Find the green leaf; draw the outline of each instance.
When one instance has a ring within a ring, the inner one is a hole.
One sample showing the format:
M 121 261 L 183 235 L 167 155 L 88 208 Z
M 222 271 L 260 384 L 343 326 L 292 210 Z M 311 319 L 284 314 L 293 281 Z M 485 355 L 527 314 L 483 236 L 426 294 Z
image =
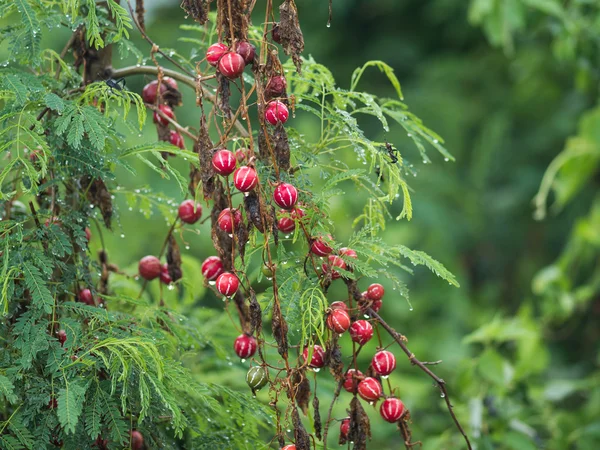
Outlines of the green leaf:
M 21 62 L 30 62 L 37 64 L 39 57 L 41 34 L 40 24 L 35 12 L 27 0 L 13 0 L 21 16 L 21 21 L 23 25 L 13 52 L 18 57 Z
M 43 308 L 46 313 L 51 313 L 54 303 L 54 299 L 44 281 L 38 268 L 30 263 L 26 262 L 22 265 L 22 269 L 24 276 L 25 283 L 31 294 L 34 306 Z
M 58 417 L 61 425 L 67 434 L 74 433 L 82 411 L 85 397 L 85 393 L 87 389 L 87 384 L 82 381 L 74 381 L 70 382 L 66 382 L 65 388 L 59 390 L 57 401 L 58 403 Z
M 62 113 L 65 107 L 65 102 L 57 95 L 53 93 L 49 93 L 45 95 L 44 100 L 45 105 L 52 110 L 57 112 Z
M 11 403 L 15 403 L 18 399 L 17 395 L 15 395 L 14 390 L 14 386 L 10 379 L 3 375 L 0 375 L 0 393 Z
M 439 277 L 447 281 L 452 285 L 456 287 L 460 287 L 453 274 L 446 269 L 443 265 L 425 253 L 426 252 L 412 250 L 402 245 L 396 247 L 401 255 L 409 259 L 413 265 L 424 265 L 435 274 Z
M 384 62 L 382 61 L 374 60 L 366 63 L 360 68 L 356 69 L 353 73 L 351 79 L 351 85 L 350 90 L 354 91 L 364 72 L 368 67 L 376 67 L 380 69 L 380 71 L 384 73 L 394 88 L 400 100 L 403 100 L 403 96 L 400 84 L 396 76 L 395 76 L 393 68 Z

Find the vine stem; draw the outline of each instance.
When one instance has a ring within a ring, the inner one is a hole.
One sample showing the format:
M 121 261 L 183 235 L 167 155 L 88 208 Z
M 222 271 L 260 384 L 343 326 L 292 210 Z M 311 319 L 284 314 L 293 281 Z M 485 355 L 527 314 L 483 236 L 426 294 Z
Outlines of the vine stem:
M 405 342 L 406 338 L 396 331 L 381 318 L 370 306 L 367 311 L 369 315 L 379 323 L 390 335 L 398 344 L 407 356 L 411 363 L 412 364 L 417 366 L 431 378 L 434 380 L 441 392 L 447 406 L 447 408 L 457 428 L 463 436 L 469 450 L 472 450 L 472 446 L 468 437 L 453 410 L 453 407 L 450 401 L 445 381 L 428 368 L 426 364 L 420 361 L 408 348 Z

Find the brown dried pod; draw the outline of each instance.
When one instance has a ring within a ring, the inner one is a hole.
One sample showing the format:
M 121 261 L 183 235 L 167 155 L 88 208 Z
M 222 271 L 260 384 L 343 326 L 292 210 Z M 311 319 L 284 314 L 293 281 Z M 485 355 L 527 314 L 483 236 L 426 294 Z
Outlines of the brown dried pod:
M 304 49 L 304 44 L 303 35 L 299 24 L 297 8 L 294 0 L 287 0 L 279 6 L 280 18 L 278 29 L 279 42 L 282 46 L 285 53 L 291 56 L 299 74 L 301 71 L 301 60 L 300 56 Z
M 312 406 L 313 404 L 313 418 L 315 433 L 316 437 L 320 440 L 322 439 L 322 426 L 319 408 L 319 400 L 317 396 L 315 395 L 313 399 Z
M 218 71 L 216 75 L 218 87 L 218 92 L 217 101 L 215 106 L 220 110 L 224 117 L 229 118 L 233 115 L 232 114 L 231 107 L 229 102 L 230 96 L 230 80 L 219 72 Z
M 255 335 L 260 335 L 262 328 L 262 311 L 260 305 L 257 300 L 254 291 L 250 289 L 250 298 L 249 307 L 251 327 L 250 334 Z
M 342 359 L 341 347 L 337 343 L 338 335 L 334 335 L 331 342 L 327 348 L 325 360 L 329 366 L 330 372 L 337 382 L 343 381 L 344 377 L 344 365 Z
M 244 261 L 246 245 L 249 239 L 249 234 L 248 229 L 246 225 L 242 220 L 235 230 L 236 235 L 238 243 L 238 252 L 243 264 Z
M 206 23 L 208 19 L 209 7 L 210 0 L 183 0 L 181 4 L 181 8 L 190 16 L 197 22 L 202 25 Z
M 350 404 L 351 408 L 350 413 L 350 429 L 348 433 L 348 440 L 354 443 L 354 450 L 367 450 L 367 440 L 371 438 L 370 422 L 368 417 L 357 397 L 354 397 Z
M 272 329 L 273 335 L 278 345 L 278 351 L 281 356 L 285 359 L 287 359 L 288 351 L 288 344 L 287 337 L 288 327 L 286 322 L 282 315 L 280 307 L 279 302 L 275 302 L 273 307 L 272 320 Z
M 203 195 L 205 199 L 211 198 L 215 189 L 215 175 L 212 163 L 213 154 L 217 151 L 214 147 L 210 137 L 206 120 L 206 116 L 203 113 L 200 120 L 200 127 L 198 139 L 194 147 L 194 151 L 199 154 L 200 172 L 200 179 L 202 183 L 203 191 Z
M 172 233 L 169 236 L 168 243 L 167 252 L 166 256 L 169 274 L 173 282 L 175 282 L 182 278 L 182 271 L 181 267 L 182 261 L 178 243 Z
M 251 191 L 248 195 L 244 197 L 244 202 L 246 214 L 249 222 L 253 225 L 262 233 L 264 233 L 264 228 L 262 218 L 260 201 L 258 196 L 255 191 Z
M 273 136 L 274 147 L 275 157 L 280 170 L 283 171 L 288 172 L 290 168 L 290 150 L 288 137 L 284 126 L 280 121 L 276 127 Z
M 229 31 L 233 29 L 234 40 L 247 40 L 248 30 L 248 16 L 245 14 L 249 7 L 249 0 L 217 0 L 217 22 L 219 30 L 226 30 L 226 35 L 229 36 Z M 230 24 L 230 18 L 231 20 L 231 27 Z
M 305 416 L 307 416 L 310 399 L 311 390 L 310 389 L 310 383 L 305 374 L 305 369 L 297 369 L 299 370 L 294 370 L 291 378 L 292 380 L 292 387 L 295 391 L 295 397 L 296 403 L 300 408 Z
M 311 440 L 310 436 L 304 427 L 300 419 L 298 411 L 295 406 L 292 410 L 292 422 L 294 429 L 294 437 L 296 450 L 311 450 Z

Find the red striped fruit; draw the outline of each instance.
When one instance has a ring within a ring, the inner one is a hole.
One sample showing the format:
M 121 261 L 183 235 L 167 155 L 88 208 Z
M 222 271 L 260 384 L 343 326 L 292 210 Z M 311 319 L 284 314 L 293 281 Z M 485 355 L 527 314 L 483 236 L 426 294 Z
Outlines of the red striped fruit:
M 332 255 L 328 255 L 328 263 L 322 263 L 322 270 L 325 272 L 331 272 L 331 278 L 335 280 L 341 277 L 340 273 L 332 269 L 333 267 L 337 267 L 345 270 L 347 266 L 341 257 Z
M 316 255 L 321 257 L 329 255 L 333 250 L 324 240 L 322 237 L 314 239 L 311 245 L 311 252 Z
M 184 149 L 185 144 L 182 135 L 178 132 L 174 130 L 171 130 L 169 136 L 169 142 L 173 145 L 179 147 L 180 149 Z
M 350 430 L 350 417 L 343 419 L 340 425 L 340 436 L 343 438 L 347 438 L 348 434 Z
M 234 346 L 234 351 L 239 357 L 244 359 L 252 357 L 255 353 L 257 349 L 257 342 L 255 338 L 246 334 L 242 334 L 235 339 Z
M 295 205 L 297 201 L 298 197 L 298 192 L 296 188 L 292 185 L 288 183 L 280 183 L 275 189 L 273 193 L 273 198 L 276 204 L 281 208 L 288 210 L 292 209 Z
M 220 274 L 216 281 L 216 287 L 219 293 L 227 297 L 233 296 L 237 291 L 239 287 L 239 280 L 235 274 L 227 272 Z
M 57 336 L 59 343 L 60 341 L 61 346 L 63 346 L 67 339 L 67 335 L 65 330 L 62 329 L 57 332 Z M 56 401 L 55 398 L 54 400 Z
M 200 204 L 188 199 L 182 202 L 179 207 L 178 211 L 178 215 L 181 221 L 189 224 L 193 224 L 197 222 L 201 218 L 202 214 L 202 207 Z
M 290 444 L 288 445 L 287 445 L 281 448 L 281 450 L 296 450 L 296 446 L 294 444 Z
M 358 393 L 360 397 L 367 401 L 372 402 L 377 400 L 381 396 L 382 392 L 382 388 L 380 384 L 377 379 L 371 377 L 367 377 L 359 383 L 358 388 Z
M 351 258 L 357 259 L 358 257 L 356 251 L 350 248 L 344 247 L 339 250 L 339 254 L 342 256 L 345 256 Z
M 394 355 L 390 352 L 386 350 L 383 350 L 376 353 L 373 358 L 371 364 L 373 368 L 378 375 L 385 376 L 389 375 L 396 367 L 396 360 Z
M 216 256 L 211 256 L 206 258 L 202 264 L 201 269 L 202 275 L 208 280 L 214 280 L 223 273 L 223 266 L 222 262 L 220 258 Z
M 174 119 L 174 113 L 172 109 L 167 105 L 162 104 L 158 106 L 158 110 L 163 113 L 163 115 L 171 119 Z M 160 124 L 164 126 L 169 126 L 169 121 L 164 117 L 155 111 L 153 114 L 153 119 L 154 123 Z
M 242 192 L 247 192 L 253 189 L 258 183 L 258 178 L 256 170 L 254 168 L 247 166 L 242 166 L 236 170 L 233 176 L 234 184 L 236 188 Z
M 333 309 L 328 315 L 326 323 L 328 328 L 335 332 L 339 334 L 343 333 L 349 329 L 351 322 L 349 314 L 343 309 Z
M 313 346 L 312 356 L 308 367 L 315 368 L 322 368 L 325 364 L 325 352 L 323 348 L 317 344 Z M 304 360 L 307 361 L 308 357 L 308 347 L 305 347 L 302 355 Z
M 364 320 L 356 320 L 351 326 L 349 331 L 351 339 L 355 342 L 361 345 L 365 345 L 373 336 L 373 330 L 372 326 L 368 321 Z
M 217 224 L 219 228 L 229 234 L 233 233 L 234 228 L 237 229 L 241 223 L 242 217 L 240 211 L 236 209 L 225 208 L 219 215 L 217 220 Z
M 358 384 L 362 381 L 358 378 L 363 378 L 363 374 L 360 370 L 350 369 L 345 373 L 345 379 L 343 384 L 343 388 L 348 392 L 353 393 L 358 393 Z
M 373 311 L 377 313 L 381 308 L 382 304 L 382 300 L 380 299 L 381 300 L 376 300 L 372 302 L 371 307 Z
M 334 310 L 335 309 L 341 309 L 347 312 L 348 312 L 348 307 L 345 302 L 341 301 L 337 301 L 330 304 L 330 309 Z
M 234 172 L 237 163 L 236 158 L 234 153 L 225 149 L 223 149 L 216 152 L 213 156 L 212 161 L 212 165 L 214 169 L 218 174 L 223 176 L 227 176 Z
M 207 62 L 211 65 L 216 67 L 218 64 L 220 59 L 228 52 L 228 48 L 225 44 L 221 43 L 215 43 L 210 46 L 207 51 L 206 56 Z
M 367 295 L 366 293 L 367 298 L 374 301 L 377 300 L 381 300 L 384 295 L 385 291 L 383 286 L 381 284 L 375 283 L 369 286 L 367 290 Z
M 234 79 L 239 77 L 244 70 L 245 66 L 244 58 L 239 54 L 235 52 L 229 52 L 222 56 L 218 63 L 218 69 L 221 74 L 230 79 Z
M 267 106 L 265 110 L 265 119 L 272 125 L 276 125 L 279 123 L 285 124 L 289 117 L 289 112 L 287 106 L 282 102 L 277 100 L 275 101 L 271 101 Z
M 139 273 L 141 277 L 147 280 L 152 280 L 160 276 L 161 270 L 161 264 L 158 258 L 154 256 L 149 255 L 142 258 L 139 262 L 138 267 Z
M 295 222 L 292 217 L 288 213 L 288 211 L 282 210 L 279 212 L 283 214 L 278 220 L 277 227 L 281 232 L 286 233 L 292 233 L 295 229 Z
M 395 423 L 401 418 L 404 413 L 405 408 L 402 401 L 394 397 L 390 397 L 383 401 L 380 407 L 380 413 L 383 419 L 391 423 Z
M 253 63 L 256 53 L 256 47 L 252 44 L 246 41 L 239 41 L 236 46 L 236 52 L 241 55 L 246 65 Z

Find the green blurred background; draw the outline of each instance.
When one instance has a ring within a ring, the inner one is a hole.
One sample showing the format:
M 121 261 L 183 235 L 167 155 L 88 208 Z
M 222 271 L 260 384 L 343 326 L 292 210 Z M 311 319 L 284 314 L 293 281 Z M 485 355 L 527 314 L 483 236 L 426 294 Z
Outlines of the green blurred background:
M 328 4 L 323 0 L 298 0 L 298 9 L 306 42 L 305 53 L 329 67 L 341 87 L 348 87 L 352 70 L 370 60 L 383 60 L 395 69 L 410 109 L 443 138 L 457 162 L 446 162 L 431 149 L 432 164 L 423 164 L 415 147 L 399 128 L 384 135 L 376 121 L 364 120 L 362 125 L 373 140 L 393 142 L 407 162 L 415 165 L 416 176 L 409 180 L 413 191 L 414 219 L 388 224 L 383 239 L 427 252 L 456 274 L 461 286 L 458 290 L 420 268 L 413 277 L 401 276 L 410 285 L 412 307 L 389 289 L 381 314 L 408 339 L 409 348 L 422 360 L 444 360 L 434 369 L 446 380 L 457 414 L 479 449 L 600 449 L 600 326 L 600 222 L 597 191 L 600 178 L 596 170 L 600 156 L 600 114 L 597 106 L 600 59 L 600 12 L 596 1 L 510 0 L 333 0 L 333 23 L 327 28 Z M 203 324 L 198 331 L 212 342 L 198 353 L 193 349 L 182 355 L 203 381 L 219 381 L 243 390 L 246 365 L 232 359 L 228 344 L 237 333 L 212 293 L 204 291 L 197 261 L 213 253 L 207 224 L 181 236 L 188 244 L 185 262 L 190 285 L 186 299 L 171 299 L 172 305 L 180 301 Z M 397 353 L 399 366 L 390 379 L 411 411 L 413 439 L 422 441 L 425 449 L 455 449 L 463 446 L 437 390 L 426 376 Z M 169 226 L 157 213 L 140 218 L 149 205 L 132 204 L 121 211 L 121 229 L 107 239 L 112 260 L 134 272 L 137 258 L 155 251 Z M 180 48 L 178 26 L 185 21 L 178 1 L 147 1 L 147 30 L 162 47 Z M 550 162 L 565 148 L 568 137 L 576 135 L 585 140 L 586 156 L 563 165 L 548 201 L 556 205 L 544 218 L 533 202 Z M 340 242 L 350 237 L 352 218 L 359 214 L 366 199 L 352 193 L 332 200 L 332 216 Z M 178 199 L 174 183 L 162 181 L 151 169 L 141 169 L 134 180 L 123 174 L 122 190 L 132 201 L 140 184 Z M 403 448 L 399 434 L 373 410 L 373 449 Z M 363 78 L 361 89 L 393 98 L 392 86 L 375 69 Z M 199 117 L 193 101 L 186 101 L 177 116 L 183 124 L 195 126 Z M 327 405 L 335 384 L 328 374 L 319 375 L 321 405 Z M 312 122 L 300 116 L 292 124 L 302 132 L 313 136 Z M 350 394 L 343 393 L 333 415 L 343 418 Z M 128 88 L 139 92 L 149 77 L 128 78 Z M 220 356 L 207 367 L 202 351 Z M 154 139 L 154 128 L 148 122 L 143 140 Z M 331 442 L 337 441 L 337 425 L 332 426 Z M 183 87 L 184 100 L 194 94 Z M 157 200 L 164 209 L 173 208 Z

